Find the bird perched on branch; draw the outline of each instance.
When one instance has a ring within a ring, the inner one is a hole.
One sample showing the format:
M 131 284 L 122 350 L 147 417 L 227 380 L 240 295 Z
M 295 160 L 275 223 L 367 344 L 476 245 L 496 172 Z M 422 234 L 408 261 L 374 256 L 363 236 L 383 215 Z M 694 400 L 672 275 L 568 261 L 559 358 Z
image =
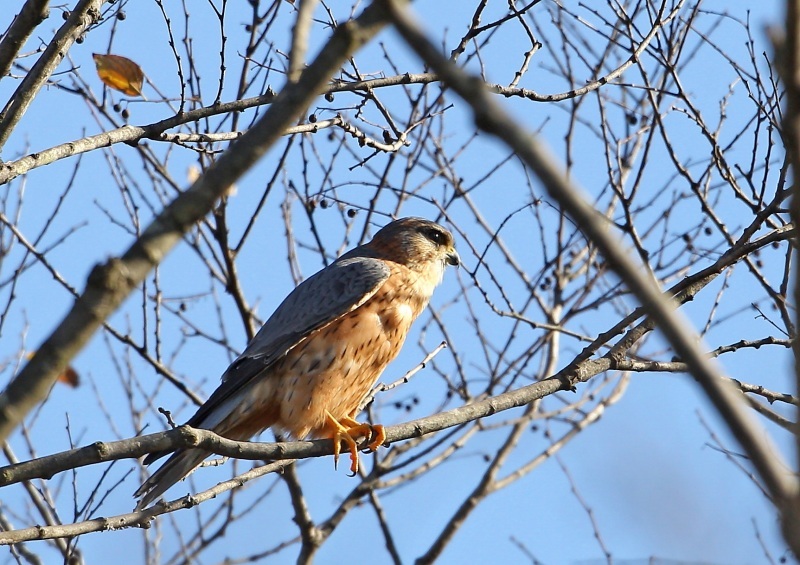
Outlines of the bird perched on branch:
M 355 248 L 296 287 L 276 310 L 238 358 L 224 372 L 221 384 L 186 424 L 206 429 L 233 440 L 247 440 L 270 427 L 296 438 L 332 438 L 336 463 L 343 440 L 349 448 L 352 473 L 358 472 L 358 439 L 368 438 L 368 447 L 374 450 L 385 442 L 384 427 L 356 422 L 359 406 L 389 362 L 398 355 L 412 323 L 427 306 L 435 287 L 441 282 L 446 265 L 460 265 L 452 234 L 434 222 L 418 218 L 405 218 L 393 221 L 378 231 L 370 242 Z M 147 506 L 194 469 L 210 454 L 194 448 L 177 450 L 134 494 L 140 498 L 137 510 Z M 152 453 L 143 460 L 147 465 L 168 453 Z

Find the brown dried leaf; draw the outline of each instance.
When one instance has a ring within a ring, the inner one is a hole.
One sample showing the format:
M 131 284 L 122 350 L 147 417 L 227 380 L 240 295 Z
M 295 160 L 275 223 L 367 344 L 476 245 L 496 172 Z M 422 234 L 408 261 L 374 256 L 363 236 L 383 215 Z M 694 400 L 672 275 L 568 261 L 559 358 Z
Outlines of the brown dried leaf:
M 140 96 L 144 78 L 144 74 L 140 66 L 128 58 L 116 55 L 109 54 L 105 55 L 99 54 L 93 54 L 93 58 L 95 62 L 98 75 L 102 82 L 108 86 L 122 92 L 127 95 L 132 96 Z

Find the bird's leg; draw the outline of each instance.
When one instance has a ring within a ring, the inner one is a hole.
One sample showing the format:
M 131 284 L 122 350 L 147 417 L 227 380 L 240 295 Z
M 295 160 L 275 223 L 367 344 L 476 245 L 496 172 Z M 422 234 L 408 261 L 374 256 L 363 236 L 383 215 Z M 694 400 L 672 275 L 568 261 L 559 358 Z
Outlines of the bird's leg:
M 326 417 L 330 436 L 334 443 L 334 463 L 336 468 L 341 447 L 341 441 L 345 441 L 350 452 L 351 464 L 350 470 L 353 474 L 357 473 L 359 465 L 358 447 L 355 438 L 365 437 L 369 438 L 368 449 L 374 451 L 385 442 L 386 436 L 384 426 L 359 423 L 351 417 L 344 417 L 338 420 L 326 411 Z
M 328 431 L 333 442 L 334 454 L 334 466 L 337 467 L 341 446 L 342 439 L 348 446 L 348 450 L 350 451 L 351 465 L 350 469 L 353 474 L 357 473 L 358 469 L 358 454 L 357 443 L 351 434 L 349 429 L 342 424 L 326 410 L 326 418 L 328 427 Z

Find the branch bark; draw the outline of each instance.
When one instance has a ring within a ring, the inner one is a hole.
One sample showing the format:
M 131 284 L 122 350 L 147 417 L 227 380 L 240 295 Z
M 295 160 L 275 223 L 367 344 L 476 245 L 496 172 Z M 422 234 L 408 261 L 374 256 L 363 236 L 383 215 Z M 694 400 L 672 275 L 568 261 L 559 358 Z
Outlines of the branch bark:
M 0 114 L 0 151 L 33 100 L 60 63 L 74 42 L 83 35 L 88 28 L 97 21 L 100 16 L 100 8 L 106 0 L 80 0 L 56 35 L 11 96 Z
M 17 14 L 0 42 L 0 80 L 9 74 L 13 63 L 19 52 L 36 27 L 49 17 L 49 0 L 28 0 Z
M 779 55 L 783 60 L 783 65 L 779 65 L 786 88 L 786 111 L 783 124 L 785 132 L 786 148 L 795 180 L 800 170 L 800 37 L 800 0 L 787 0 L 786 21 L 786 28 L 782 53 L 778 50 Z M 796 493 L 790 499 L 779 501 L 784 504 L 782 525 L 784 535 L 796 557 L 800 558 L 800 493 Z M 800 187 L 796 181 L 793 188 L 793 195 L 790 207 L 790 213 L 795 226 L 800 218 Z M 795 277 L 793 295 L 797 317 L 797 306 L 800 302 L 800 281 L 797 277 L 800 272 L 800 264 L 797 260 L 797 247 L 795 244 L 793 251 Z M 796 336 L 792 336 L 795 365 L 795 388 L 800 396 L 800 345 Z M 796 453 L 796 463 L 800 469 L 800 419 L 796 416 L 793 430 L 795 439 Z M 800 327 L 796 318 L 795 327 Z

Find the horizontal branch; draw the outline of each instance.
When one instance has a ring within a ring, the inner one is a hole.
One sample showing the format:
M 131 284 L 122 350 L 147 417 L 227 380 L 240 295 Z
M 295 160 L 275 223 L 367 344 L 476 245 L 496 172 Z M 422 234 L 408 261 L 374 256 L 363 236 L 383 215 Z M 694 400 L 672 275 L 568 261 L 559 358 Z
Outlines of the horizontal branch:
M 137 458 L 155 452 L 197 447 L 218 455 L 251 460 L 265 459 L 270 460 L 302 459 L 330 455 L 333 447 L 328 440 L 272 443 L 232 441 L 206 430 L 182 426 L 171 430 L 113 442 L 99 442 L 83 447 L 0 468 L 0 487 L 37 478 L 48 479 L 60 472 L 94 464 L 122 459 Z M 566 383 L 585 382 L 597 374 L 610 370 L 637 371 L 689 372 L 685 362 L 642 361 L 618 358 L 613 352 L 597 360 L 582 359 L 579 363 L 572 363 L 553 376 L 528 386 L 449 411 L 387 428 L 387 443 L 393 443 L 433 433 L 506 410 L 524 405 L 570 386 Z M 797 399 L 788 394 L 774 392 L 730 378 L 740 390 L 762 396 L 771 402 L 778 401 L 798 404 Z M 759 347 L 770 344 L 787 346 L 785 340 L 765 339 L 742 342 L 711 351 L 709 357 L 745 347 Z M 443 342 L 416 367 L 400 380 L 406 380 L 447 345 Z M 393 382 L 387 389 L 397 385 Z
M 133 527 L 148 528 L 155 517 L 182 509 L 191 508 L 216 496 L 261 476 L 281 470 L 293 460 L 270 463 L 253 469 L 195 495 L 187 495 L 174 501 L 159 504 L 143 510 L 109 517 L 99 517 L 71 524 L 40 526 L 0 532 L 0 545 L 8 545 L 37 540 L 67 538 L 94 532 L 116 530 Z
M 6 184 L 15 178 L 32 170 L 60 160 L 101 148 L 121 143 L 135 145 L 141 141 L 147 139 L 162 141 L 162 136 L 167 130 L 217 115 L 239 112 L 253 108 L 272 104 L 277 95 L 269 89 L 265 94 L 258 96 L 230 102 L 217 104 L 185 112 L 157 122 L 142 126 L 127 125 L 105 132 L 57 145 L 8 162 L 0 162 L 0 185 Z M 418 74 L 406 74 L 391 77 L 348 83 L 337 81 L 323 89 L 320 93 L 330 93 L 373 89 L 395 85 L 422 84 L 437 81 L 436 75 L 430 73 Z
M 159 141 L 183 143 L 211 143 L 225 141 L 233 141 L 241 137 L 245 133 L 242 131 L 228 131 L 230 132 L 207 133 L 163 133 L 153 139 Z M 339 126 L 343 124 L 343 119 L 339 116 L 334 117 L 336 118 L 290 127 L 283 131 L 283 135 L 291 135 L 303 133 L 312 133 L 335 126 Z
M 668 373 L 688 373 L 689 369 L 688 365 L 681 361 L 647 361 L 626 359 L 618 361 L 613 364 L 614 369 L 620 371 L 644 372 L 653 373 L 661 372 Z M 734 378 L 730 378 L 729 381 L 740 389 L 743 393 L 748 393 L 762 397 L 770 403 L 779 402 L 800 406 L 800 400 L 796 397 L 788 393 L 781 393 L 770 390 L 761 385 L 757 385 L 746 383 Z
M 229 440 L 208 430 L 181 426 L 171 430 L 110 442 L 99 442 L 83 447 L 0 468 L 0 487 L 38 478 L 48 479 L 60 472 L 104 462 L 141 457 L 150 453 L 187 448 L 199 448 L 218 455 L 248 460 L 269 460 L 302 459 L 325 456 L 333 453 L 333 446 L 329 440 L 268 443 Z M 419 437 L 526 404 L 565 388 L 565 380 L 560 374 L 525 387 L 445 412 L 386 428 L 387 444 Z M 601 371 L 584 371 L 582 380 L 586 380 Z

